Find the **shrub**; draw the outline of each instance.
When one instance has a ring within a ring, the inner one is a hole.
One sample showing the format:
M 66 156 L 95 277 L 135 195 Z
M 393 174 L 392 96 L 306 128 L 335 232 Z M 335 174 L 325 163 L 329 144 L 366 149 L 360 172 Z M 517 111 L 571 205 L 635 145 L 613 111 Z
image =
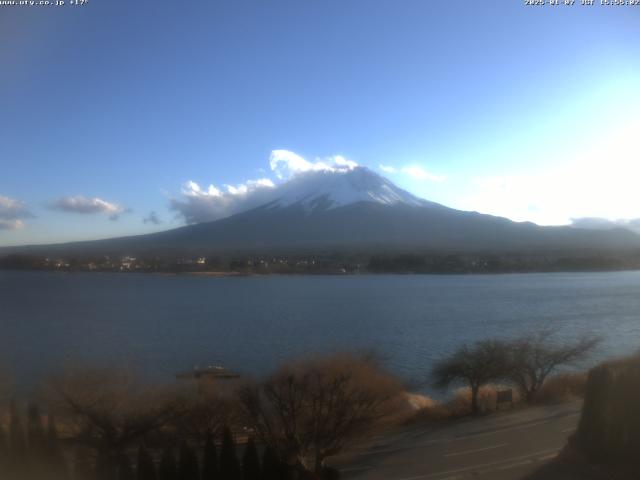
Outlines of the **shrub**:
M 340 472 L 336 468 L 328 467 L 324 467 L 320 472 L 320 479 L 323 480 L 340 480 L 341 476 L 340 477 Z
M 587 377 L 587 373 L 581 372 L 579 373 L 569 373 L 559 374 L 553 377 L 549 378 L 538 393 L 535 401 L 539 404 L 545 404 L 558 403 L 567 401 L 584 396 L 586 387 Z
M 179 451 L 179 457 L 177 469 L 180 480 L 199 480 L 200 476 L 199 471 L 199 466 L 197 456 L 194 450 L 185 442 L 183 442 Z
M 236 452 L 236 445 L 230 428 L 225 426 L 223 429 L 223 433 L 221 449 L 219 461 L 219 469 L 221 477 L 227 480 L 241 480 L 241 470 L 238 458 Z
M 163 451 L 160 461 L 158 472 L 158 480 L 178 480 L 178 474 L 177 467 L 174 455 L 172 450 L 170 447 L 166 447 Z
M 136 471 L 137 475 L 137 480 L 156 480 L 156 470 L 155 465 L 153 459 L 147 450 L 141 445 L 138 450 L 137 459 L 137 467 Z
M 246 411 L 247 420 L 264 444 L 275 447 L 280 457 L 290 463 L 320 473 L 325 457 L 337 454 L 349 443 L 369 432 L 382 419 L 388 416 L 394 400 L 400 393 L 400 384 L 380 367 L 374 359 L 345 354 L 305 361 L 283 367 L 260 385 L 245 388 L 241 393 L 241 401 Z
M 130 458 L 126 455 L 122 455 L 120 461 L 118 468 L 118 474 L 117 476 L 118 480 L 134 480 L 135 478 L 134 472 L 131 463 Z
M 451 410 L 444 405 L 439 403 L 434 403 L 433 405 L 422 408 L 415 412 L 415 414 L 405 422 L 410 424 L 443 421 L 451 418 Z
M 206 440 L 203 453 L 202 468 L 202 480 L 214 480 L 219 477 L 219 468 L 217 451 L 214 439 L 212 435 L 209 435 Z
M 472 402 L 472 391 L 468 388 L 459 388 L 454 392 L 454 397 L 444 405 L 449 411 L 451 417 L 459 417 L 466 416 L 473 413 Z M 479 413 L 488 413 L 496 410 L 497 391 L 508 389 L 505 385 L 488 384 L 481 387 L 478 392 L 477 397 L 478 407 Z M 513 391 L 513 404 L 519 403 L 520 399 L 518 391 Z
M 249 438 L 244 451 L 242 462 L 243 480 L 260 480 L 261 475 L 259 455 L 253 438 Z

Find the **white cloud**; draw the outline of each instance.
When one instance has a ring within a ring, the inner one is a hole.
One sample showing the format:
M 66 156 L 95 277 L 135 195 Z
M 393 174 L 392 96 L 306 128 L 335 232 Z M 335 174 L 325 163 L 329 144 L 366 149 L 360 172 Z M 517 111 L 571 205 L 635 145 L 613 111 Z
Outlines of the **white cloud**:
M 23 202 L 4 196 L 0 195 L 0 230 L 15 230 L 24 228 L 25 226 L 23 219 L 35 217 L 27 208 Z
M 386 173 L 393 174 L 402 173 L 414 179 L 422 181 L 441 182 L 445 181 L 448 177 L 441 175 L 437 175 L 429 171 L 418 165 L 409 165 L 399 168 L 389 165 L 380 164 L 379 169 Z
M 76 196 L 62 197 L 53 202 L 52 207 L 54 209 L 66 212 L 84 214 L 99 214 L 103 213 L 108 214 L 111 220 L 117 220 L 121 214 L 130 212 L 130 210 L 118 204 L 106 201 L 97 197 L 92 198 L 88 198 L 81 195 Z
M 350 170 L 354 169 L 354 168 L 358 167 L 358 164 L 354 161 L 347 159 L 344 157 L 340 155 L 335 155 L 337 156 L 329 157 L 330 161 L 331 159 L 335 165 L 339 168 Z
M 400 171 L 418 180 L 426 181 L 439 182 L 446 180 L 446 176 L 438 175 L 432 173 L 417 165 L 412 165 L 403 167 Z
M 276 175 L 280 179 L 290 178 L 299 173 L 311 171 L 328 171 L 335 172 L 352 170 L 358 166 L 356 162 L 347 159 L 339 155 L 331 156 L 324 159 L 319 158 L 312 162 L 308 161 L 296 153 L 286 150 L 272 150 L 270 157 L 270 168 Z
M 220 219 L 257 206 L 268 201 L 268 195 L 275 186 L 274 182 L 267 178 L 262 178 L 235 185 L 224 185 L 224 191 L 210 184 L 206 189 L 201 188 L 195 181 L 189 181 L 184 184 L 182 190 L 183 199 L 170 199 L 170 208 L 178 213 L 188 223 L 198 223 Z
M 188 181 L 183 185 L 182 192 L 185 196 L 206 196 L 215 197 L 222 196 L 223 193 L 214 186 L 210 185 L 207 190 L 202 190 L 200 186 L 196 182 L 192 181 Z
M 195 181 L 188 181 L 183 185 L 182 192 L 185 196 L 194 197 L 202 197 L 219 198 L 227 196 L 243 196 L 262 188 L 271 188 L 275 187 L 274 183 L 269 179 L 264 178 L 256 180 L 250 180 L 244 183 L 238 184 L 234 186 L 225 184 L 226 192 L 217 188 L 212 184 L 205 190 L 200 187 Z
M 235 195 L 246 195 L 253 191 L 257 189 L 264 188 L 274 188 L 275 184 L 270 179 L 266 178 L 255 180 L 250 180 L 242 184 L 234 186 L 225 184 L 228 194 Z
M 273 200 L 273 192 L 277 184 L 270 178 L 264 177 L 256 180 L 251 180 L 238 184 L 224 184 L 219 188 L 212 184 L 207 187 L 202 187 L 194 181 L 189 181 L 184 184 L 181 190 L 182 198 L 174 198 L 170 200 L 170 209 L 175 211 L 188 223 L 198 223 L 216 220 L 257 207 Z M 272 151 L 269 158 L 269 165 L 271 170 L 280 181 L 286 181 L 302 173 L 317 171 L 345 172 L 358 167 L 357 163 L 340 155 L 318 158 L 311 162 L 294 152 L 280 149 Z
M 25 227 L 25 223 L 21 220 L 17 219 L 10 220 L 0 219 L 0 230 L 17 230 L 21 229 Z
M 34 217 L 27 209 L 24 203 L 15 199 L 8 197 L 0 195 L 0 219 L 10 220 L 14 219 L 25 218 Z

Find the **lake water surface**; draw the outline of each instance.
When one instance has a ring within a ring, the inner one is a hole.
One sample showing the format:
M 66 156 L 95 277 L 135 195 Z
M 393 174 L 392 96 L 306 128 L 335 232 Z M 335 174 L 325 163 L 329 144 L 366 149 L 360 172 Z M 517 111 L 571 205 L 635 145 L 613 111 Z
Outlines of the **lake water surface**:
M 373 348 L 388 356 L 389 368 L 409 380 L 422 380 L 434 360 L 463 343 L 489 337 L 511 337 L 542 328 L 557 328 L 560 337 L 572 338 L 584 333 L 602 334 L 605 339 L 596 359 L 630 353 L 640 348 L 640 272 L 483 275 L 280 276 L 228 278 L 135 274 L 28 272 L 0 272 L 0 360 L 19 386 L 28 390 L 45 376 L 77 363 L 132 365 L 152 379 L 170 379 L 179 371 L 203 364 L 221 364 L 250 375 L 262 375 L 284 360 L 313 352 Z

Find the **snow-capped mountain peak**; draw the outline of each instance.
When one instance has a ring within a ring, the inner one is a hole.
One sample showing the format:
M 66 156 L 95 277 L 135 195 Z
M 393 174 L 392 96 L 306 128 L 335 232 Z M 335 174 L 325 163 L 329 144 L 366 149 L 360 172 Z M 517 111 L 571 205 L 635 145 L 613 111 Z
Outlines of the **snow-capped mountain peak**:
M 396 186 L 390 181 L 365 167 L 359 166 L 346 171 L 318 171 L 301 173 L 286 183 L 278 187 L 274 192 L 275 199 L 269 204 L 269 208 L 281 208 L 297 205 L 309 210 L 328 210 L 360 202 L 370 202 L 387 205 L 404 204 L 414 206 L 424 206 L 435 205 L 430 202 L 419 198 Z

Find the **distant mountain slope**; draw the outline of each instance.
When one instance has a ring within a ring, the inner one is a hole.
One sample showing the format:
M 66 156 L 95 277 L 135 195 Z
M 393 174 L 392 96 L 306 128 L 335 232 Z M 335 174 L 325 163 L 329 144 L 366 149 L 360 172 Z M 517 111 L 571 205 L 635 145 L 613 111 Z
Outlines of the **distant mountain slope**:
M 504 218 L 452 209 L 414 196 L 366 168 L 359 167 L 347 172 L 314 172 L 302 175 L 274 190 L 273 199 L 264 205 L 220 220 L 188 226 L 153 234 L 104 240 L 53 245 L 0 249 L 0 254 L 14 251 L 48 254 L 205 254 L 234 251 L 266 253 L 272 251 L 334 249 L 390 251 L 475 252 L 502 252 L 517 253 L 555 251 L 620 251 L 640 248 L 640 236 L 625 230 L 598 231 L 565 227 L 543 227 L 530 223 L 517 223 Z
M 518 223 L 502 218 L 439 207 L 420 207 L 403 204 L 387 205 L 371 202 L 359 202 L 332 209 L 317 210 L 310 213 L 299 205 L 282 208 L 263 207 L 214 222 L 196 225 L 135 239 L 155 249 L 171 249 L 178 245 L 194 250 L 222 249 L 265 250 L 277 248 L 291 249 L 318 248 L 414 249 L 445 251 L 506 251 L 583 249 L 594 250 L 615 250 L 640 247 L 640 237 L 625 230 L 599 231 L 581 230 L 564 227 L 542 227 L 529 223 Z

